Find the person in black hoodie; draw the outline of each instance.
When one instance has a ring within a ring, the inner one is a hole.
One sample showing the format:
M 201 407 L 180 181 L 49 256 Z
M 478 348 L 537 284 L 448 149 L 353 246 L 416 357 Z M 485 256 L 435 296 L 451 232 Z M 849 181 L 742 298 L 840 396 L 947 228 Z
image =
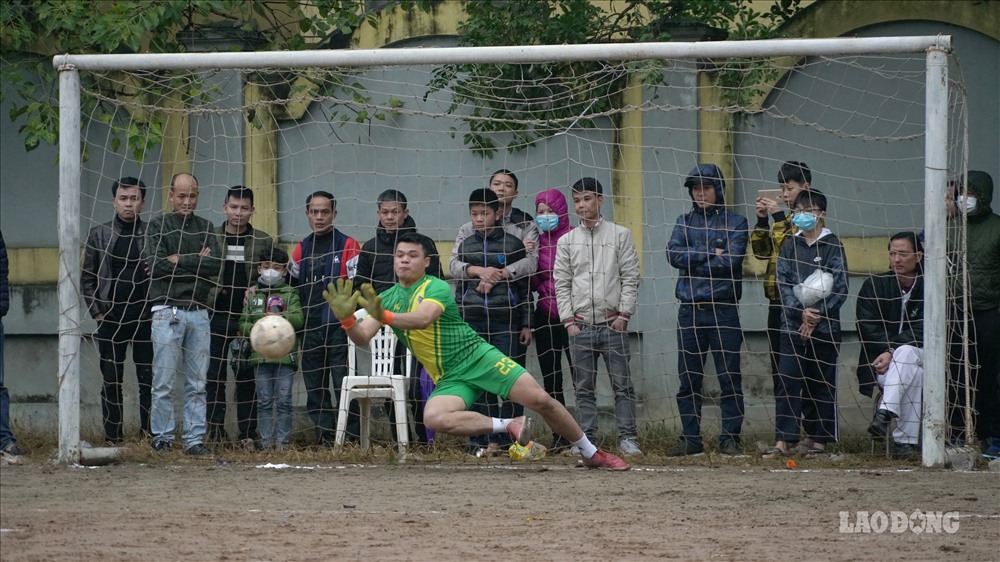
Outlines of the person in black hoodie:
M 800 231 L 785 240 L 779 254 L 776 279 L 783 307 L 781 351 L 774 391 L 775 395 L 776 444 L 764 453 L 766 457 L 788 455 L 790 445 L 800 442 L 800 418 L 806 438 L 802 442 L 807 456 L 824 455 L 827 444 L 838 440 L 836 393 L 836 375 L 841 337 L 840 310 L 848 295 L 847 263 L 842 243 L 824 224 L 828 201 L 823 193 L 814 189 L 799 193 L 793 205 L 793 223 Z M 804 282 L 818 271 L 830 277 L 820 291 L 804 289 Z
M 871 276 L 865 280 L 857 299 L 856 314 L 861 346 L 857 372 L 861 394 L 872 396 L 876 381 L 883 390 L 875 416 L 868 430 L 874 437 L 886 437 L 893 419 L 898 419 L 897 427 L 893 433 L 893 457 L 906 459 L 919 457 L 917 446 L 919 440 L 922 400 L 924 287 L 921 264 L 923 257 L 922 246 L 914 232 L 901 232 L 892 236 L 889 243 L 889 256 L 891 271 Z
M 357 263 L 356 286 L 369 282 L 379 294 L 392 287 L 397 281 L 394 269 L 395 246 L 399 236 L 408 233 L 414 233 L 421 237 L 431 251 L 427 274 L 443 279 L 440 260 L 436 245 L 432 239 L 418 233 L 414 219 L 409 214 L 406 196 L 398 190 L 389 189 L 384 191 L 378 196 L 376 214 L 379 218 L 379 223 L 376 229 L 376 236 L 363 244 Z M 428 439 L 423 423 L 423 401 L 420 395 L 420 385 L 413 380 L 409 386 L 409 400 L 414 404 L 414 422 L 418 443 L 426 443 Z M 394 369 L 396 373 L 404 373 L 403 363 L 406 355 L 402 342 L 397 342 Z M 391 420 L 395 419 L 393 405 L 391 401 L 386 404 L 387 419 Z M 419 365 L 412 372 L 417 373 L 420 369 Z M 394 440 L 396 432 L 390 432 Z

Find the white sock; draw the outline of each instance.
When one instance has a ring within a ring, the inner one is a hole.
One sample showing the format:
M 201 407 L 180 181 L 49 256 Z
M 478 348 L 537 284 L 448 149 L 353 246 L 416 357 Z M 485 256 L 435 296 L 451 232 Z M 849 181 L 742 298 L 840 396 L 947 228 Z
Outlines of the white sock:
M 496 418 L 491 418 L 493 427 L 492 433 L 501 433 L 506 432 L 508 426 L 513 420 L 513 418 L 508 419 Z
M 585 434 L 584 434 L 582 438 L 577 441 L 572 443 L 572 445 L 578 447 L 583 457 L 588 459 L 593 457 L 598 450 L 596 446 L 591 443 Z

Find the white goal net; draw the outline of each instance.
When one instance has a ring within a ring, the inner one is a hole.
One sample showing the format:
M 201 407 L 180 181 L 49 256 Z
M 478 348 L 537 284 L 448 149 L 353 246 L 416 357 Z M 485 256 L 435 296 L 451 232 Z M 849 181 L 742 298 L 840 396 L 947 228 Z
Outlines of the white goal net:
M 868 276 L 889 270 L 891 236 L 910 231 L 923 238 L 924 405 L 906 405 L 924 414 L 924 463 L 941 464 L 947 439 L 966 439 L 969 361 L 949 359 L 949 344 L 963 342 L 962 305 L 967 296 L 960 248 L 965 214 L 946 215 L 946 185 L 966 181 L 966 121 L 960 77 L 948 74 L 948 39 L 920 37 L 684 44 L 382 50 L 378 51 L 57 57 L 62 89 L 60 240 L 63 255 L 75 256 L 94 228 L 115 219 L 112 185 L 123 178 L 137 178 L 147 187 L 140 217 L 147 225 L 171 211 L 170 177 L 188 172 L 198 179 L 196 214 L 218 228 L 243 224 L 226 211 L 231 187 L 246 186 L 254 195 L 250 224 L 291 254 L 313 232 L 306 199 L 320 191 L 336 197 L 335 229 L 362 245 L 380 235 L 379 196 L 390 189 L 403 194 L 417 230 L 436 242 L 444 272 L 460 300 L 469 286 L 450 267 L 485 251 L 455 244 L 460 228 L 470 220 L 469 193 L 488 186 L 495 170 L 507 170 L 518 179 L 511 206 L 535 217 L 539 192 L 556 189 L 568 204 L 568 226 L 579 225 L 570 186 L 585 176 L 598 179 L 603 189 L 602 217 L 629 229 L 636 248 L 640 281 L 633 309 L 631 315 L 624 335 L 630 384 L 616 385 L 598 365 L 596 397 L 598 438 L 611 446 L 636 431 L 641 447 L 653 452 L 670 448 L 694 418 L 708 446 L 737 429 L 749 454 L 755 441 L 772 442 L 781 415 L 768 337 L 768 262 L 751 243 L 755 228 L 768 230 L 791 208 L 780 198 L 779 172 L 789 160 L 807 165 L 812 188 L 826 195 L 824 226 L 840 241 L 847 264 L 824 319 L 839 319 L 838 343 L 814 358 L 817 378 L 797 392 L 806 435 L 831 433 L 829 441 L 866 437 L 878 399 L 860 394 L 856 371 L 864 342 L 857 327 L 858 295 Z M 61 261 L 61 457 L 72 458 L 80 436 L 106 429 L 107 408 L 79 406 L 78 384 L 101 386 L 97 330 L 84 303 L 78 261 Z M 536 330 L 529 345 L 520 344 L 520 321 L 496 321 L 521 363 L 554 393 L 559 382 L 565 403 L 580 416 L 569 352 L 561 353 L 561 370 L 540 359 L 537 307 L 553 262 L 552 235 L 542 232 L 540 278 L 509 302 Z M 220 440 L 258 439 L 255 376 L 234 377 L 227 346 L 213 345 L 205 430 L 222 423 Z M 292 445 L 310 446 L 328 435 L 314 428 L 336 416 L 341 340 L 307 341 L 300 335 L 299 345 L 330 346 L 316 368 L 330 368 L 334 383 L 315 373 L 304 383 L 305 348 L 294 361 Z M 711 267 L 685 269 L 668 256 L 680 217 L 692 213 L 692 192 L 684 185 L 693 170 L 708 183 L 705 164 L 714 164 L 726 184 L 715 193 L 720 208 L 748 219 L 742 233 L 731 223 L 691 223 L 681 237 L 690 252 L 726 255 L 733 265 L 728 276 Z M 723 372 L 710 341 L 731 337 L 717 329 L 692 344 L 677 338 L 685 320 L 738 302 L 738 373 Z M 258 283 L 257 256 L 244 255 L 250 243 L 221 234 L 223 285 L 241 297 L 202 303 L 238 318 L 246 285 Z M 705 353 L 705 377 L 682 400 L 681 348 Z M 137 386 L 126 380 L 124 434 L 136 436 L 139 426 Z M 121 264 L 97 273 L 109 307 L 123 307 L 113 298 Z M 184 372 L 173 389 L 178 440 L 184 440 Z M 215 338 L 234 337 L 236 328 L 214 319 Z M 762 218 L 754 208 L 760 196 L 776 201 Z M 603 295 L 618 293 L 621 287 L 599 285 Z M 175 303 L 149 296 L 151 306 Z M 107 260 L 123 258 L 106 245 Z M 622 361 L 612 345 L 612 368 Z M 163 238 L 187 235 L 163 231 Z

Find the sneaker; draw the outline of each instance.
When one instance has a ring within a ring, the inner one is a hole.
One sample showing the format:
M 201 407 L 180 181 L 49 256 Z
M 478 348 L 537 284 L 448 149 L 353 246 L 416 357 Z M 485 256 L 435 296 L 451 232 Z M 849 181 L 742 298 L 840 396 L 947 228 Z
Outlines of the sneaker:
M 17 457 L 24 456 L 25 453 L 21 450 L 16 443 L 11 443 L 3 449 L 2 454 L 8 457 Z
M 731 456 L 744 456 L 744 453 L 740 445 L 733 440 L 729 440 L 719 446 L 719 452 L 724 455 Z
M 563 454 L 575 457 L 581 457 L 582 453 L 580 447 L 573 445 L 568 450 L 564 450 Z
M 669 457 L 680 457 L 684 456 L 695 457 L 704 455 L 704 448 L 702 444 L 693 445 L 686 440 L 682 440 L 665 454 Z
M 872 421 L 868 429 L 868 433 L 874 437 L 884 437 L 888 434 L 891 422 L 894 416 L 890 411 L 883 409 L 879 409 L 874 416 Z
M 588 459 L 584 458 L 582 463 L 588 468 L 595 468 L 616 471 L 623 471 L 629 469 L 629 465 L 619 457 L 601 450 L 598 450 L 593 457 Z
M 189 447 L 185 450 L 185 454 L 192 456 L 207 456 L 211 454 L 209 450 L 201 444 L 197 444 Z
M 170 441 L 162 440 L 157 440 L 151 444 L 154 450 L 159 453 L 165 454 L 170 452 L 172 448 L 172 444 Z
M 531 432 L 533 424 L 530 417 L 520 416 L 510 421 L 507 427 L 507 432 L 511 440 L 523 446 L 525 446 L 532 441 L 532 437 Z
M 634 438 L 625 438 L 620 440 L 619 449 L 623 455 L 641 455 L 642 452 Z

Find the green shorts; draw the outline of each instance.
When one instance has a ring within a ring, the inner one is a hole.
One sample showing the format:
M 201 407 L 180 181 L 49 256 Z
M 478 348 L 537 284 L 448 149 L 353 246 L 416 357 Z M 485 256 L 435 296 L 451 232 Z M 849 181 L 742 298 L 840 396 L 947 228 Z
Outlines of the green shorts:
M 484 391 L 492 393 L 506 399 L 513 384 L 527 370 L 494 347 L 484 342 L 472 355 L 473 356 L 463 367 L 444 373 L 429 398 L 439 395 L 459 396 L 463 399 L 468 409 L 475 401 Z

